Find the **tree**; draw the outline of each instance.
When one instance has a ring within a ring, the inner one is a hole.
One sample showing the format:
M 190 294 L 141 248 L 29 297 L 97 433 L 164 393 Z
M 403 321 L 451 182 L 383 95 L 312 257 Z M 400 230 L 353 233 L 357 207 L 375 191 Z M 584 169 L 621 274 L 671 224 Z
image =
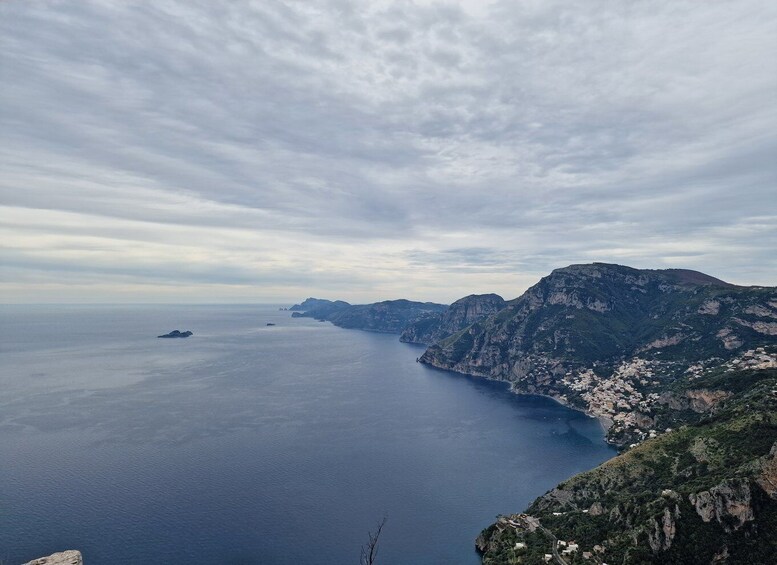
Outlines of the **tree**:
M 368 543 L 362 546 L 361 550 L 360 565 L 375 565 L 378 552 L 378 544 L 380 535 L 387 520 L 385 515 L 381 522 L 379 523 L 375 532 L 368 532 Z

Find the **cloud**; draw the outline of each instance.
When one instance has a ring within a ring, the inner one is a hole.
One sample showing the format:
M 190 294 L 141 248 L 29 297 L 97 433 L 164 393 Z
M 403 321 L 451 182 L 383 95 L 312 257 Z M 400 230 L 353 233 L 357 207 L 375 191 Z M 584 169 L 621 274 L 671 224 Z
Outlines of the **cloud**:
M 777 278 L 777 162 L 777 113 L 774 106 L 777 8 L 757 1 L 699 3 L 663 0 L 638 3 L 588 2 L 359 2 L 347 0 L 226 3 L 162 0 L 153 4 L 91 0 L 75 3 L 12 0 L 1 3 L 0 176 L 2 288 L 9 300 L 50 301 L 63 297 L 60 282 L 79 274 L 66 299 L 90 299 L 90 284 L 109 300 L 113 284 L 120 299 L 169 299 L 154 288 L 176 281 L 192 300 L 221 300 L 239 296 L 286 301 L 319 291 L 354 301 L 403 296 L 447 302 L 470 292 L 497 292 L 511 298 L 556 266 L 593 260 L 622 262 L 640 267 L 685 266 L 744 284 L 773 284 Z

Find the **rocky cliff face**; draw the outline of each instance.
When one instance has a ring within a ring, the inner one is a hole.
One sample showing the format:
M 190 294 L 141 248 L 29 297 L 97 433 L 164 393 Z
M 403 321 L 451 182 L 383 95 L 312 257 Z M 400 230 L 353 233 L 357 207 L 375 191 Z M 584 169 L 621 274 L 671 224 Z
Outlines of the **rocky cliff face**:
M 755 480 L 759 487 L 773 500 L 777 501 L 777 441 L 771 449 L 769 454 L 765 456 L 754 465 L 756 476 Z
M 36 559 L 28 562 L 22 565 L 83 565 L 82 555 L 79 551 L 73 550 L 66 551 L 53 554 L 46 557 Z
M 458 300 L 449 306 L 448 309 L 438 315 L 429 317 L 414 323 L 405 328 L 399 339 L 404 342 L 415 343 L 430 345 L 454 334 L 483 319 L 496 313 L 505 307 L 506 303 L 503 298 L 495 294 L 485 294 L 483 295 L 471 295 Z
M 663 411 L 659 398 L 674 381 L 698 374 L 707 367 L 777 343 L 771 324 L 777 319 L 777 288 L 737 287 L 701 273 L 682 270 L 639 270 L 616 265 L 594 264 L 572 266 L 554 271 L 498 312 L 427 348 L 420 361 L 441 368 L 473 375 L 509 381 L 517 392 L 547 394 L 599 417 L 611 426 L 610 440 L 622 446 L 648 438 Z M 696 412 L 704 411 L 704 405 L 716 402 L 715 391 L 708 391 L 710 395 L 684 399 Z
M 675 504 L 674 509 L 670 511 L 668 507 L 664 508 L 663 514 L 653 520 L 653 528 L 647 530 L 648 544 L 654 552 L 664 551 L 670 549 L 676 534 L 677 528 L 677 520 L 680 516 L 680 511 L 679 506 Z
M 752 498 L 749 481 L 744 479 L 728 479 L 720 484 L 707 490 L 689 494 L 689 500 L 704 523 L 716 520 L 727 533 L 740 529 L 745 523 L 754 520 L 754 514 L 752 504 Z

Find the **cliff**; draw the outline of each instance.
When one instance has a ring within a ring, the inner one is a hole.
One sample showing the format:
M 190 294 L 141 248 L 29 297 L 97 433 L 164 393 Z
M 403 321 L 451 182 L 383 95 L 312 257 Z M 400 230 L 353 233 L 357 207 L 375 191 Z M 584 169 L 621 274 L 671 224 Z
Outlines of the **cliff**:
M 506 303 L 503 298 L 495 294 L 485 294 L 483 295 L 470 295 L 454 302 L 443 312 L 428 317 L 411 324 L 402 331 L 399 341 L 430 345 L 462 330 L 476 322 L 496 313 L 505 307 Z
M 770 363 L 774 360 L 759 348 L 777 345 L 777 288 L 734 286 L 704 274 L 686 270 L 640 270 L 617 265 L 594 263 L 555 270 L 504 308 L 429 347 L 420 360 L 435 367 L 510 382 L 516 392 L 547 394 L 600 418 L 609 427 L 609 441 L 622 446 L 645 440 L 661 424 L 670 424 L 675 416 L 692 417 L 693 409 L 713 400 L 702 391 L 685 391 L 685 399 L 664 396 L 673 383 L 698 375 L 702 370 L 741 357 L 741 362 Z

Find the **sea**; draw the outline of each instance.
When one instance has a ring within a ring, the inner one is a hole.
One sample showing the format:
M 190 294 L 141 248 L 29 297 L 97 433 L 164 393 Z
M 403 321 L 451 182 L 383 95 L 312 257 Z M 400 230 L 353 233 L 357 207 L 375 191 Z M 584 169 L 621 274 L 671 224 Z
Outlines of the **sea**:
M 278 305 L 0 305 L 0 564 L 14 565 L 64 549 L 80 549 L 86 564 L 207 564 L 358 565 L 361 547 L 385 517 L 376 563 L 380 565 L 479 564 L 474 538 L 500 514 L 518 512 L 561 481 L 614 456 L 597 421 L 544 397 L 515 395 L 502 383 L 436 370 L 416 362 L 424 347 L 401 343 L 395 335 L 344 329 L 279 310 Z M 187 339 L 157 339 L 174 328 L 195 333 Z

